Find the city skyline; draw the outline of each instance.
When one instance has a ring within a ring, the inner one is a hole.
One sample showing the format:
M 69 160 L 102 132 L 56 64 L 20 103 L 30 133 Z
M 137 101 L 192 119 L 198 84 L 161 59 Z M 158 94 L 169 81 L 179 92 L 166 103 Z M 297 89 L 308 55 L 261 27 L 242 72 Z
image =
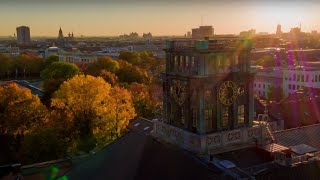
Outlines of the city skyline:
M 320 6 L 316 1 L 296 1 L 292 3 L 288 1 L 265 3 L 261 1 L 229 1 L 225 3 L 214 1 L 201 0 L 196 3 L 191 1 L 176 1 L 173 3 L 166 1 L 161 2 L 155 1 L 136 0 L 134 5 L 127 0 L 118 2 L 110 0 L 106 1 L 97 0 L 89 1 L 82 0 L 78 1 L 70 0 L 64 2 L 59 0 L 54 2 L 49 1 L 27 0 L 24 1 L 18 0 L 9 1 L 5 0 L 0 3 L 0 15 L 6 19 L 2 24 L 3 25 L 0 31 L 0 36 L 11 36 L 15 33 L 15 28 L 22 25 L 29 26 L 31 30 L 31 36 L 46 36 L 57 37 L 59 28 L 62 27 L 64 33 L 74 32 L 76 36 L 116 36 L 133 32 L 143 33 L 150 32 L 157 36 L 166 35 L 183 35 L 192 29 L 201 25 L 210 25 L 214 27 L 216 34 L 237 34 L 241 31 L 255 29 L 259 32 L 264 32 L 275 33 L 277 24 L 281 24 L 284 32 L 290 31 L 290 27 L 298 27 L 301 23 L 303 31 L 309 32 L 313 30 L 320 30 L 320 18 L 317 14 L 317 10 Z

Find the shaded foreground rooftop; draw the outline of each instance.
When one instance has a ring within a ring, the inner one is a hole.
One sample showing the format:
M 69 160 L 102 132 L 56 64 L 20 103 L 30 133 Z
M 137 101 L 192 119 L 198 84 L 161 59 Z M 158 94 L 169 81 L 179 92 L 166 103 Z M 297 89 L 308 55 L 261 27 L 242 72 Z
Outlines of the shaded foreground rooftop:
M 170 145 L 160 143 L 152 138 L 152 137 L 141 132 L 130 132 L 123 137 L 107 147 L 100 152 L 90 158 L 90 159 L 75 167 L 69 172 L 66 174 L 71 180 L 92 179 L 90 180 L 99 179 L 176 179 L 209 179 L 211 172 L 201 163 L 187 153 Z

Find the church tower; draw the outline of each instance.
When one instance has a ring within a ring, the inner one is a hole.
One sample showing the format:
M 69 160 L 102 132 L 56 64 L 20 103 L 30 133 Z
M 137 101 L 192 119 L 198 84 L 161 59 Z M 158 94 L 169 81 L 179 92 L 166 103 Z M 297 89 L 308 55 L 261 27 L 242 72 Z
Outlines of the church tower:
M 58 40 L 62 40 L 64 38 L 63 33 L 61 27 L 60 27 L 59 31 Z

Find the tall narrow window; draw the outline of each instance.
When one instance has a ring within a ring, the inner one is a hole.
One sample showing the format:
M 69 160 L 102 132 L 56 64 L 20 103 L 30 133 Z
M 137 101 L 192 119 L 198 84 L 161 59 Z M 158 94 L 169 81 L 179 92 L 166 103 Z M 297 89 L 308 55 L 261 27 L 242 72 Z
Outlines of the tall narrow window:
M 206 128 L 209 130 L 213 128 L 212 123 L 212 118 L 213 116 L 212 109 L 206 109 L 205 112 L 205 118 Z
M 197 127 L 198 115 L 197 109 L 195 108 L 193 108 L 192 111 L 192 125 L 193 127 Z
M 184 110 L 185 109 L 181 108 L 181 123 L 184 124 L 185 124 L 185 121 Z
M 221 122 L 222 127 L 227 127 L 229 123 L 229 109 L 230 108 L 227 107 L 223 108 L 222 115 L 222 124 Z
M 237 112 L 238 118 L 238 124 L 243 124 L 244 122 L 245 107 L 244 105 L 239 105 L 238 108 Z

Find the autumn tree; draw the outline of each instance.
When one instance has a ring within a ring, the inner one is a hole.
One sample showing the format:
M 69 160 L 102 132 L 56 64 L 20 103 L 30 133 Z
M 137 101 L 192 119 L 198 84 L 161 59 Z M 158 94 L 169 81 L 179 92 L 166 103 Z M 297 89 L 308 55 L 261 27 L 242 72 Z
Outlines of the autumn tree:
M 118 77 L 114 74 L 106 70 L 102 70 L 99 75 L 101 77 L 107 82 L 112 85 L 115 85 L 118 81 Z
M 21 75 L 22 72 L 24 78 L 28 75 L 35 75 L 39 76 L 40 72 L 42 69 L 44 65 L 44 63 L 43 59 L 40 58 L 35 56 L 23 54 L 20 55 L 15 58 L 15 66 L 18 71 Z
M 52 108 L 64 111 L 70 114 L 79 139 L 78 147 L 82 144 L 81 140 L 95 139 L 95 143 L 85 149 L 80 147 L 80 149 L 88 151 L 98 144 L 104 144 L 111 139 L 105 138 L 99 138 L 103 134 L 110 138 L 113 132 L 119 132 L 121 128 L 125 125 L 127 120 L 134 118 L 134 114 L 126 115 L 128 114 L 124 109 L 118 110 L 123 106 L 130 110 L 130 98 L 124 99 L 127 95 L 126 92 L 121 91 L 123 97 L 120 98 L 117 94 L 118 90 L 111 89 L 111 85 L 103 80 L 100 76 L 98 78 L 88 75 L 77 75 L 69 80 L 64 82 L 55 94 L 51 104 Z M 114 130 L 115 120 L 118 124 L 117 130 Z M 115 97 L 122 99 L 122 101 L 118 101 Z
M 13 61 L 9 56 L 2 54 L 0 54 L 0 76 L 9 78 L 10 72 L 11 74 L 14 69 L 14 65 Z
M 144 85 L 145 84 L 132 83 L 129 87 L 129 91 L 130 91 L 133 97 L 134 106 L 138 115 L 139 116 L 147 118 L 154 118 L 155 114 L 160 107 L 161 106 L 161 102 L 150 95 L 150 91 L 148 86 Z
M 148 84 L 151 82 L 151 78 L 147 73 L 146 71 L 124 61 L 120 61 L 119 59 L 120 68 L 116 74 L 117 75 L 120 82 L 131 84 L 131 83 L 135 82 L 139 83 Z
M 47 110 L 43 104 L 41 103 L 39 98 L 31 93 L 28 89 L 24 88 L 20 88 L 16 83 L 5 83 L 0 85 L 0 134 L 14 134 L 18 133 L 23 134 L 31 129 L 38 124 L 44 121 L 47 115 Z

